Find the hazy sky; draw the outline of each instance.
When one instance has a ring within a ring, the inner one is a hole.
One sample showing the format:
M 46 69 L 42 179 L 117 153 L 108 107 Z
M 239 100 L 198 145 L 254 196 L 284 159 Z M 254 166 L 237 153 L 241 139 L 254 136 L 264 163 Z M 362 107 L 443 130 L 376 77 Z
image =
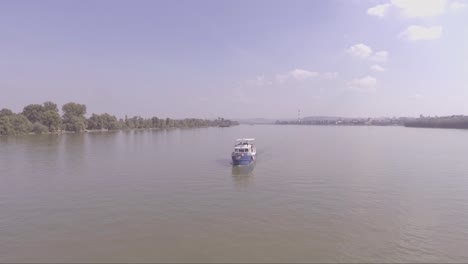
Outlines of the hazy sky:
M 193 1 L 61 1 L 2 1 L 0 5 L 0 105 L 20 112 L 24 105 L 51 100 L 61 105 L 70 101 L 87 104 L 88 113 L 110 112 L 119 116 L 128 115 L 183 117 L 276 118 L 295 117 L 299 108 L 304 115 L 381 116 L 468 114 L 468 1 L 459 0 L 307 1 Z

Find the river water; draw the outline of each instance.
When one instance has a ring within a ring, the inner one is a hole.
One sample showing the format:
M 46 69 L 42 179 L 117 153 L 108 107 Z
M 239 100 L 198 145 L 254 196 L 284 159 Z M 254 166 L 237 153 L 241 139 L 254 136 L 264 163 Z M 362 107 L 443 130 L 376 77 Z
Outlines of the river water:
M 228 128 L 208 128 L 162 131 L 140 131 L 34 136 L 0 137 L 0 262 L 406 262 L 468 262 L 468 131 L 395 127 L 362 127 L 242 125 Z M 257 161 L 251 167 L 233 168 L 229 161 L 234 142 L 238 137 L 255 137 L 258 151 Z

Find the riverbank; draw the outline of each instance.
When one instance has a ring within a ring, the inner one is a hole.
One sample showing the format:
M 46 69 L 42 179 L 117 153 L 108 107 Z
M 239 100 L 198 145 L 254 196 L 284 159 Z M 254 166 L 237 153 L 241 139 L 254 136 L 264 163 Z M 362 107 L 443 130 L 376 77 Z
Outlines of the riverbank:
M 411 117 L 389 118 L 380 118 L 376 119 L 366 118 L 324 118 L 309 120 L 278 121 L 274 124 L 279 125 L 304 125 L 327 126 L 399 126 L 419 128 L 434 128 L 457 129 L 468 129 L 468 116 L 460 115 L 452 115 L 454 116 L 431 117 L 409 118 Z
M 194 129 L 203 128 L 216 127 L 225 128 L 227 127 L 219 126 L 200 126 L 198 127 L 181 127 L 159 128 L 145 128 L 123 129 L 117 129 L 113 130 L 105 129 L 96 129 L 80 131 L 57 131 L 53 132 L 35 133 L 32 132 L 28 133 L 12 135 L 4 135 L 0 134 L 0 137 L 15 136 L 29 136 L 48 135 L 52 135 L 73 134 L 98 133 L 107 133 L 111 132 L 128 131 L 161 131 L 165 130 L 186 129 Z
M 86 105 L 71 102 L 62 106 L 62 114 L 55 103 L 51 102 L 46 102 L 42 104 L 32 104 L 25 106 L 22 112 L 16 113 L 9 109 L 4 108 L 0 110 L 0 135 L 18 135 L 41 134 L 56 134 L 74 132 L 99 132 L 120 130 L 149 129 L 191 128 L 221 126 L 226 127 L 240 124 L 237 122 L 222 118 L 218 118 L 213 120 L 196 118 L 173 119 L 171 118 L 159 118 L 155 116 L 148 118 L 138 116 L 119 118 L 113 115 L 107 113 L 97 114 L 93 113 L 90 117 L 86 117 L 87 110 Z
M 436 128 L 457 129 L 468 129 L 468 116 L 458 115 L 453 116 L 435 117 L 422 117 L 405 123 L 404 126 L 407 127 L 432 128 Z

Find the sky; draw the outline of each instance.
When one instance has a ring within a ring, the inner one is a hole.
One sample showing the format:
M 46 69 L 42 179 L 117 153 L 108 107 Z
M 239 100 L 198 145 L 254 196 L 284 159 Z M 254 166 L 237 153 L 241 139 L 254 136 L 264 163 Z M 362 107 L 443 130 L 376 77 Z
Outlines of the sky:
M 336 1 L 212 0 L 131 1 L 105 0 L 12 1 L 0 0 L 0 108 L 9 108 L 19 113 L 25 105 L 52 101 L 60 105 L 70 102 L 87 104 L 88 114 L 109 112 L 119 117 L 136 115 L 180 118 L 190 117 L 205 118 L 295 118 L 300 108 L 302 116 L 370 117 L 468 114 L 468 0 L 348 0 Z

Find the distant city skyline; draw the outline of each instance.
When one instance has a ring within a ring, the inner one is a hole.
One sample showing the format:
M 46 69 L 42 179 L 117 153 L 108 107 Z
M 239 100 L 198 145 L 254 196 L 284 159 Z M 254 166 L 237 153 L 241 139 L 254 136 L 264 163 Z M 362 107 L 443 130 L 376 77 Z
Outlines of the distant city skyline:
M 0 1 L 0 93 L 0 107 L 19 112 L 25 105 L 53 101 L 60 106 L 71 101 L 87 105 L 88 114 L 109 112 L 119 117 L 136 115 L 178 118 L 190 117 L 205 118 L 296 118 L 300 108 L 302 117 L 315 116 L 369 117 L 468 114 L 468 29 L 468 0 L 275 1 L 48 1 Z

